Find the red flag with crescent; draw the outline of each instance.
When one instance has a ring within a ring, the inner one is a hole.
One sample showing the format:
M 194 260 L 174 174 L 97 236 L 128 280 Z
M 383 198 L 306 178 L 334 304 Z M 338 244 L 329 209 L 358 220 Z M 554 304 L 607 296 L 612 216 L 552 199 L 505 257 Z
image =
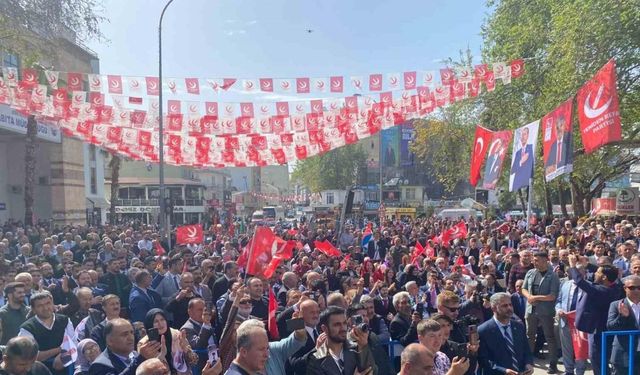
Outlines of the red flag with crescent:
M 203 230 L 201 224 L 196 224 L 192 225 L 186 225 L 177 227 L 176 232 L 176 240 L 178 244 L 199 244 L 203 242 Z
M 487 149 L 492 137 L 493 132 L 479 125 L 476 126 L 474 144 L 471 156 L 470 176 L 469 181 L 472 186 L 476 186 L 480 177 L 480 171 L 486 155 Z
M 583 143 L 586 153 L 590 153 L 604 145 L 621 139 L 621 123 L 618 98 L 616 87 L 616 82 L 615 61 L 612 59 L 598 71 L 598 73 L 579 90 L 577 94 L 577 103 L 579 120 Z

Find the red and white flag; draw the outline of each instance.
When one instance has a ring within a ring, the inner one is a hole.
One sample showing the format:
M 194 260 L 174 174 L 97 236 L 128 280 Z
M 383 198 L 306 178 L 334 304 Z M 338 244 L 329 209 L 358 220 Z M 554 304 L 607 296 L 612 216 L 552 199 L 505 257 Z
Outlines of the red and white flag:
M 524 65 L 524 60 L 522 59 L 517 59 L 512 61 L 511 61 L 510 65 L 511 73 L 511 77 L 513 78 L 517 78 L 521 77 L 524 73 L 525 72 Z
M 279 333 L 277 325 L 276 314 L 277 309 L 278 305 L 275 295 L 272 288 L 268 288 L 269 290 L 268 316 L 268 329 L 269 335 L 271 340 L 275 340 L 279 339 Z
M 371 74 L 369 77 L 369 91 L 381 91 L 382 87 L 383 77 L 382 79 L 382 74 Z
M 296 78 L 296 92 L 299 93 L 309 93 L 310 91 L 310 82 L 309 78 L 305 77 L 301 78 Z
M 456 79 L 454 71 L 452 68 L 443 68 L 445 69 L 440 69 L 441 79 L 441 81 L 442 85 L 447 86 L 452 85 Z
M 342 76 L 332 76 L 334 77 L 330 77 L 330 91 L 333 93 L 342 93 L 344 88 L 344 81 Z
M 335 257 L 340 256 L 343 254 L 339 250 L 332 245 L 328 240 L 323 240 L 325 241 L 314 241 L 315 248 L 320 251 L 326 255 L 330 257 Z
M 271 78 L 261 78 L 260 80 L 259 78 L 260 90 L 263 92 L 273 92 L 273 79 Z
M 147 95 L 154 96 L 158 96 L 160 91 L 160 85 L 158 77 L 145 77 L 146 84 L 147 90 Z
M 416 88 L 416 74 L 415 70 L 410 72 L 404 72 L 404 86 L 405 90 L 412 90 Z
M 487 74 L 489 71 L 488 65 L 486 64 L 479 64 L 481 65 L 476 65 L 474 69 L 474 78 L 480 81 L 484 81 L 486 78 Z
M 200 87 L 198 78 L 185 78 L 185 86 L 188 94 L 199 95 L 200 93 Z
M 176 232 L 176 242 L 179 244 L 201 244 L 203 241 L 203 229 L 201 224 L 196 224 L 192 225 L 186 225 L 177 227 Z
M 579 90 L 577 94 L 577 99 L 578 113 L 582 139 L 586 153 L 590 153 L 602 146 L 608 143 L 620 140 L 622 131 L 621 126 L 618 97 L 616 89 L 616 81 L 615 62 L 612 58 L 608 63 L 603 66 L 598 73 Z
M 123 93 L 122 86 L 122 80 L 121 76 L 117 75 L 108 75 L 108 92 L 111 94 L 121 94 Z
M 492 135 L 492 131 L 477 124 L 475 134 L 474 145 L 471 156 L 470 176 L 469 181 L 472 186 L 476 186 L 480 176 L 480 172 L 486 153 Z

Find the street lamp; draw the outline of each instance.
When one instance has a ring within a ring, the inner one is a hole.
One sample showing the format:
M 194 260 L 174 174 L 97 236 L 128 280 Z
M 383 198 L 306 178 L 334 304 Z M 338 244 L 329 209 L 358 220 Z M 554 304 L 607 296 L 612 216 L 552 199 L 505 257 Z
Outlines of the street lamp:
M 160 89 L 159 92 L 159 139 L 158 145 L 159 151 L 159 189 L 160 197 L 159 202 L 160 214 L 160 218 L 159 222 L 161 231 L 162 229 L 167 237 L 167 242 L 170 250 L 171 248 L 171 240 L 170 229 L 167 224 L 165 196 L 164 165 L 164 156 L 163 111 L 162 57 L 162 23 L 165 12 L 169 5 L 175 0 L 169 0 L 164 7 L 160 16 L 158 29 L 159 51 L 159 64 L 158 68 L 159 72 L 158 76 Z

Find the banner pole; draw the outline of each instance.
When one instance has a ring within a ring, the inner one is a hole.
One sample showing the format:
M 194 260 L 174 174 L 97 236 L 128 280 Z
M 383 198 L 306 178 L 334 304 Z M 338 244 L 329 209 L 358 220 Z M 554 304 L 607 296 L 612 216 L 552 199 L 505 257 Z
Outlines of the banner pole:
M 527 214 L 527 230 L 530 230 L 530 223 L 532 211 L 533 188 L 533 177 L 530 177 L 529 181 L 528 192 Z
M 246 281 L 248 273 L 249 264 L 251 260 L 251 258 L 253 254 L 255 243 L 255 238 L 258 226 L 256 225 L 254 229 L 254 233 L 253 233 L 250 245 L 249 252 L 247 260 L 247 264 L 244 276 L 243 281 L 246 285 Z

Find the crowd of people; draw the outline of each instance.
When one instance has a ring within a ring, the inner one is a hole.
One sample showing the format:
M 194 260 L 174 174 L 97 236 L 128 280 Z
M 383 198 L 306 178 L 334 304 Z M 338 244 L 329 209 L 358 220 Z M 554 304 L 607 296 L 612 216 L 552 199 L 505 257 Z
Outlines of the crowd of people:
M 531 374 L 536 356 L 550 374 L 556 374 L 561 360 L 566 374 L 583 374 L 590 368 L 599 375 L 603 349 L 615 374 L 627 374 L 630 351 L 628 337 L 612 337 L 604 349 L 600 341 L 604 331 L 640 329 L 640 220 L 585 218 L 522 220 L 463 219 L 466 235 L 443 238 L 442 234 L 462 221 L 426 217 L 407 220 L 391 220 L 361 227 L 347 223 L 338 233 L 333 226 L 312 221 L 295 222 L 292 229 L 273 224 L 274 234 L 297 243 L 292 259 L 283 259 L 271 277 L 246 274 L 241 257 L 252 237 L 253 227 L 245 233 L 219 224 L 205 228 L 204 242 L 186 245 L 168 241 L 156 227 L 144 224 L 52 227 L 47 225 L 27 226 L 11 221 L 0 227 L 0 312 L 0 374 L 25 375 L 55 374 L 128 375 L 200 374 L 205 375 L 307 374 L 346 375 L 429 374 L 444 375 L 483 374 Z M 577 344 L 571 327 L 588 336 L 588 356 Z M 327 240 L 340 250 L 340 257 L 319 249 L 315 243 Z

